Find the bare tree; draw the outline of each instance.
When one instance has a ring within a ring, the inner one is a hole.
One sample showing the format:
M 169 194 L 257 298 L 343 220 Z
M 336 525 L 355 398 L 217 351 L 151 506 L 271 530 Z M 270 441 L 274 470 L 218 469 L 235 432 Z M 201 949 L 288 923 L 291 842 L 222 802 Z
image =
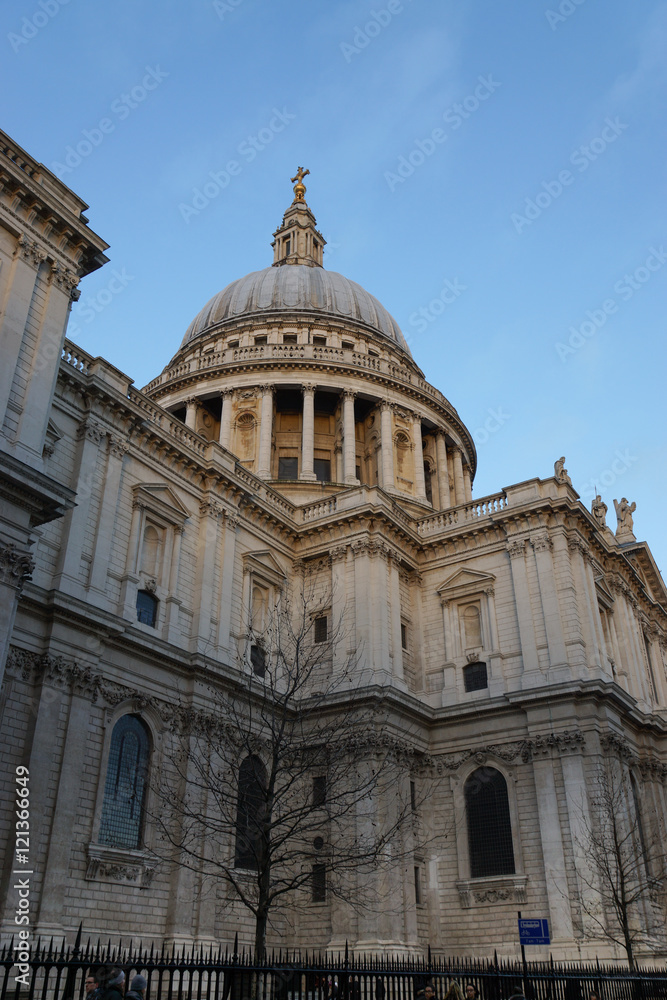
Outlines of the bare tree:
M 576 841 L 580 859 L 577 864 L 582 912 L 602 935 L 625 949 L 630 970 L 635 968 L 635 950 L 639 939 L 664 927 L 663 894 L 665 878 L 665 843 L 663 830 L 645 827 L 635 785 L 626 765 L 615 757 L 608 757 L 599 765 L 591 801 L 593 812 L 591 818 L 583 817 L 583 833 Z
M 404 865 L 415 849 L 415 783 L 409 779 L 418 763 L 406 741 L 388 731 L 381 697 L 355 682 L 359 656 L 341 653 L 348 640 L 342 625 L 317 611 L 325 604 L 304 587 L 292 602 L 282 599 L 260 625 L 249 627 L 241 649 L 238 677 L 222 690 L 212 691 L 213 712 L 180 711 L 181 732 L 156 791 L 160 807 L 155 818 L 171 860 L 227 887 L 228 897 L 239 901 L 255 918 L 255 955 L 264 956 L 268 919 L 296 894 L 305 893 L 315 900 L 336 896 L 357 905 L 378 903 L 377 874 L 385 867 Z M 174 780 L 179 782 L 182 794 L 174 795 Z

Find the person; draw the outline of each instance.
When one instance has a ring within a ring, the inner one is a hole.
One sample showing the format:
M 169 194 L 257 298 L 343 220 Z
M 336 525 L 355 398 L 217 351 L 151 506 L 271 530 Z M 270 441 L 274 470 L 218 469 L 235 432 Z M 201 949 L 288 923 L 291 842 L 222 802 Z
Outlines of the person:
M 95 979 L 97 984 L 97 988 L 94 992 L 90 994 L 91 1000 L 124 1000 L 124 994 L 125 974 L 120 968 L 112 965 L 103 965 L 95 972 Z
M 130 990 L 125 995 L 126 1000 L 144 1000 L 147 986 L 147 982 L 144 976 L 140 974 L 133 976 L 130 985 Z
M 385 994 L 386 994 L 384 982 L 382 976 L 377 976 L 375 984 L 375 1000 L 385 1000 Z
M 351 986 L 351 996 L 352 1000 L 361 1000 L 362 991 L 361 988 L 361 984 L 359 980 L 359 976 L 354 976 Z
M 513 991 L 510 1000 L 526 1000 L 523 990 L 520 984 L 515 984 L 513 987 Z
M 466 1000 L 479 1000 L 479 991 L 474 984 L 467 984 L 465 988 L 465 996 Z
M 95 990 L 97 989 L 97 983 L 94 975 L 91 971 L 86 975 L 84 985 L 86 997 Z
M 435 986 L 430 982 L 426 984 L 424 991 L 424 996 L 425 1000 L 435 1000 L 436 996 Z

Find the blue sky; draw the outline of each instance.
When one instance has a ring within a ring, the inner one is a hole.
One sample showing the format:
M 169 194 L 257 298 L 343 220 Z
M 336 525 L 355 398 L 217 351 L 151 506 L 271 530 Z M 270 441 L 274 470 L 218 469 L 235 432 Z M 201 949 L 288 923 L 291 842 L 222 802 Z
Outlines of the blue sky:
M 665 150 L 667 3 L 608 0 L 515 0 L 511 3 L 434 0 L 310 0 L 296 5 L 274 0 L 192 0 L 188 3 L 120 0 L 110 5 L 74 0 L 21 0 L 2 8 L 0 81 L 6 101 L 3 129 L 90 203 L 90 225 L 111 244 L 109 265 L 84 281 L 69 335 L 90 353 L 106 357 L 143 387 L 175 354 L 188 323 L 208 299 L 231 280 L 271 263 L 270 239 L 293 195 L 289 181 L 299 164 L 309 168 L 307 199 L 329 244 L 324 265 L 357 281 L 382 301 L 403 328 L 417 363 L 457 409 L 478 442 L 477 497 L 534 476 L 549 477 L 560 454 L 587 506 L 597 483 L 614 530 L 613 497 L 636 501 L 635 534 L 649 541 L 659 566 L 667 571 L 665 515 L 660 496 L 667 493 L 664 372 L 667 265 Z

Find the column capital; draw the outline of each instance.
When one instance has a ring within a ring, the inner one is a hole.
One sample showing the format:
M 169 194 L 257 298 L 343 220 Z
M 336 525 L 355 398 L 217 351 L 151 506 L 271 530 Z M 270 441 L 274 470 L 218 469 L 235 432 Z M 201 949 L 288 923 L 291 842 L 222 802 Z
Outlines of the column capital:
M 226 388 L 220 390 L 219 394 L 222 399 L 228 398 L 232 399 L 235 394 L 236 390 L 233 388 Z
M 89 419 L 85 419 L 80 422 L 77 431 L 77 438 L 80 440 L 84 438 L 90 440 L 99 445 L 106 433 L 105 429 L 97 421 Z
M 29 264 L 36 270 L 37 270 L 42 262 L 46 260 L 48 255 L 38 242 L 32 240 L 24 234 L 21 234 L 18 239 L 15 255 L 20 256 L 22 260 Z
M 394 408 L 394 403 L 388 400 L 384 399 L 380 403 L 380 407 L 382 412 L 391 412 Z
M 341 392 L 344 399 L 350 399 L 354 400 L 358 394 L 356 390 L 345 389 Z
M 302 383 L 301 388 L 303 395 L 310 394 L 314 394 L 316 390 L 315 384 L 311 383 Z
M 109 439 L 109 453 L 114 457 L 121 460 L 129 450 L 130 446 L 129 442 L 113 435 Z
M 21 552 L 13 542 L 8 544 L 0 544 L 0 582 L 21 591 L 25 582 L 30 579 L 35 566 L 35 562 L 30 554 Z
M 258 386 L 263 395 L 271 395 L 275 394 L 276 390 L 275 384 L 264 383 Z
M 199 398 L 195 396 L 191 396 L 181 401 L 187 406 L 199 406 L 200 404 Z
M 524 554 L 526 546 L 526 539 L 519 539 L 508 542 L 507 550 L 511 558 L 521 556 Z

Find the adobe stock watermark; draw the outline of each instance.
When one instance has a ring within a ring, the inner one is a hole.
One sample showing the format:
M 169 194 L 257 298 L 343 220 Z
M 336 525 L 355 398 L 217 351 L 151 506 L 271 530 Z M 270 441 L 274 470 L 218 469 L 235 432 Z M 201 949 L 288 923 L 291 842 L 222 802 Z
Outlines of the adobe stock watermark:
M 405 9 L 404 3 L 400 0 L 388 0 L 386 7 L 370 10 L 370 18 L 363 26 L 355 25 L 352 43 L 346 42 L 340 42 L 340 49 L 348 65 L 354 57 L 366 49 L 372 40 L 380 34 L 391 22 L 395 16 L 402 13 Z
M 213 7 L 220 20 L 224 20 L 225 16 L 234 12 L 245 0 L 213 0 Z
M 561 0 L 561 2 L 556 10 L 549 9 L 545 10 L 545 15 L 550 27 L 552 31 L 555 31 L 559 24 L 564 23 L 586 0 Z
M 618 311 L 620 303 L 629 301 L 651 278 L 653 274 L 661 269 L 667 261 L 667 252 L 662 245 L 658 248 L 650 247 L 648 256 L 638 267 L 615 282 L 613 288 L 620 301 L 611 297 L 604 300 L 598 309 L 586 310 L 585 318 L 578 326 L 572 325 L 568 328 L 570 335 L 566 343 L 556 342 L 555 349 L 561 361 L 564 362 L 582 348 L 606 323 L 608 318 Z
M 458 277 L 453 279 L 445 279 L 439 294 L 425 305 L 410 314 L 408 321 L 411 327 L 415 328 L 417 333 L 424 333 L 428 326 L 444 313 L 448 306 L 454 303 L 463 292 L 469 287 L 461 283 Z
M 472 432 L 473 440 L 477 448 L 484 445 L 488 440 L 504 426 L 507 421 L 511 419 L 511 414 L 505 412 L 502 405 L 494 409 L 490 407 L 487 411 L 487 417 L 483 422 L 482 426 L 475 428 Z
M 192 189 L 192 200 L 188 203 L 179 203 L 178 209 L 183 219 L 187 224 L 202 211 L 229 186 L 232 178 L 241 174 L 244 164 L 237 159 L 230 159 L 220 171 L 209 171 L 208 177 L 201 186 Z M 267 126 L 261 129 L 254 135 L 247 136 L 237 147 L 236 151 L 244 160 L 246 164 L 251 163 L 297 116 L 285 108 L 281 110 L 274 107 L 272 117 Z
M 9 32 L 7 38 L 14 52 L 18 53 L 21 47 L 29 43 L 59 12 L 62 6 L 69 4 L 70 0 L 39 0 L 36 10 L 29 16 L 22 17 L 20 33 Z
M 411 175 L 448 140 L 449 132 L 440 127 L 435 127 L 425 139 L 415 139 L 413 148 L 406 154 L 399 156 L 395 171 L 385 171 L 384 176 L 391 193 Z M 479 75 L 476 88 L 460 102 L 455 103 L 443 113 L 442 118 L 452 132 L 460 128 L 464 121 L 470 118 L 491 95 L 502 85 L 489 73 L 486 77 Z
M 81 321 L 88 325 L 94 321 L 127 287 L 129 283 L 135 279 L 133 275 L 128 274 L 127 269 L 123 266 L 120 270 L 114 269 L 109 280 L 104 287 L 99 290 L 93 295 L 83 297 L 74 305 L 68 328 L 67 335 L 76 339 L 84 332 L 77 321 Z
M 512 213 L 510 219 L 517 233 L 520 234 L 546 211 L 576 179 L 576 175 L 568 169 L 562 169 L 555 179 L 542 182 L 540 191 L 532 198 L 526 198 L 523 213 Z M 617 118 L 605 118 L 605 125 L 599 136 L 594 137 L 588 144 L 577 147 L 569 156 L 569 162 L 581 174 L 606 151 L 629 126 Z
M 579 492 L 583 499 L 594 499 L 599 491 L 600 487 L 608 489 L 634 465 L 640 459 L 628 449 L 617 448 L 609 465 L 595 476 L 586 481 Z
M 111 103 L 110 112 L 114 117 L 104 116 L 92 129 L 83 129 L 81 133 L 82 138 L 74 145 L 67 146 L 62 161 L 54 161 L 49 168 L 61 179 L 74 170 L 101 145 L 106 136 L 114 132 L 118 122 L 127 119 L 133 111 L 143 103 L 152 91 L 154 91 L 169 74 L 158 66 L 154 67 L 147 66 L 146 71 L 140 82 L 136 84 L 128 91 L 124 92 Z

